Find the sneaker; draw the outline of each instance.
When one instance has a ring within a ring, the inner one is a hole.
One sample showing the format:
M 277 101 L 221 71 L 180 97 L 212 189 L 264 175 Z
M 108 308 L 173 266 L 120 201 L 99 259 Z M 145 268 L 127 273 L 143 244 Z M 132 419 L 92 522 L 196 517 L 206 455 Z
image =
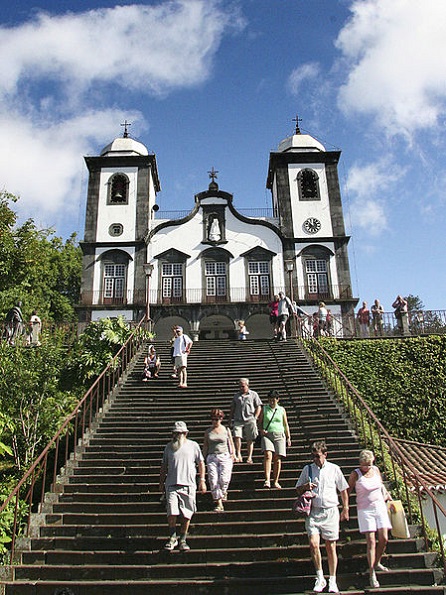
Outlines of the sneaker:
M 190 549 L 190 547 L 185 540 L 180 540 L 179 546 L 179 550 L 183 552 L 191 550 Z
M 178 541 L 177 538 L 171 537 L 166 543 L 164 547 L 165 550 L 171 551 L 178 545 Z
M 375 569 L 376 570 L 378 571 L 389 572 L 389 568 L 385 566 L 381 563 L 377 563 L 379 564 L 376 564 Z
M 223 504 L 221 503 L 220 503 L 216 505 L 214 509 L 215 512 L 223 512 L 224 510 Z
M 329 580 L 329 587 L 328 592 L 331 593 L 339 593 L 339 590 L 337 585 L 336 580 Z
M 317 577 L 315 583 L 313 590 L 315 592 L 322 592 L 326 586 L 328 584 L 327 583 L 324 577 Z
M 370 586 L 373 588 L 379 588 L 380 586 L 380 584 L 377 579 L 376 576 L 375 572 L 373 572 L 370 576 Z

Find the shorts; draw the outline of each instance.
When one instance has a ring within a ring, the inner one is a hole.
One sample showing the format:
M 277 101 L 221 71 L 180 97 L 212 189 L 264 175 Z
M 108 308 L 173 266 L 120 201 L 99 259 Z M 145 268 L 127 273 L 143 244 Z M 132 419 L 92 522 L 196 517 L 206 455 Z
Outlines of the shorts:
M 337 506 L 333 507 L 327 508 L 312 508 L 310 514 L 305 520 L 305 524 L 308 536 L 315 534 L 320 534 L 322 538 L 327 541 L 337 541 L 339 538 L 339 525 L 340 519 L 339 510 Z
M 167 516 L 178 516 L 180 513 L 186 519 L 191 519 L 196 510 L 196 486 L 172 486 L 166 489 L 166 498 Z
M 262 438 L 262 447 L 261 445 L 263 451 L 271 451 L 278 455 L 282 457 L 286 457 L 286 441 L 284 433 L 269 432 L 264 436 Z
M 181 355 L 175 356 L 175 367 L 178 368 L 187 367 L 187 354 L 183 354 Z
M 273 314 L 270 314 L 269 316 L 269 320 L 271 324 L 275 324 L 276 323 L 278 318 L 277 315 Z
M 277 321 L 280 323 L 284 323 L 285 325 L 287 321 L 289 317 L 289 315 L 287 314 L 283 314 L 278 316 Z
M 234 433 L 234 437 L 239 438 L 243 438 L 243 433 L 246 440 L 251 442 L 255 440 L 258 435 L 258 430 L 256 420 L 255 419 L 244 422 L 234 422 L 234 428 L 233 426 Z
M 357 511 L 359 528 L 360 533 L 373 532 L 383 528 L 391 529 L 391 524 L 387 510 L 386 504 L 382 499 L 370 505 L 367 509 L 359 510 Z

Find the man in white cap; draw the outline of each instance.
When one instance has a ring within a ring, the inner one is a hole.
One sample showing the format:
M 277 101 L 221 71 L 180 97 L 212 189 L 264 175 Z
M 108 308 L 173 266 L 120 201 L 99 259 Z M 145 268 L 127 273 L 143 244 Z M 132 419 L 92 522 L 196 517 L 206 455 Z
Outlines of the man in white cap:
M 181 326 L 177 326 L 175 330 L 175 338 L 173 344 L 173 355 L 176 369 L 179 376 L 179 382 L 178 387 L 183 388 L 187 388 L 187 357 L 190 352 L 193 343 L 189 336 L 183 333 L 183 329 Z
M 164 450 L 160 473 L 160 481 L 159 488 L 161 492 L 165 489 L 169 532 L 169 537 L 164 549 L 171 551 L 179 544 L 180 551 L 188 551 L 190 548 L 186 541 L 191 519 L 196 510 L 196 478 L 197 466 L 199 473 L 199 492 L 204 494 L 206 490 L 204 459 L 198 443 L 187 438 L 188 430 L 184 421 L 176 421 L 172 430 L 172 439 Z M 181 523 L 180 536 L 178 541 L 176 528 L 177 518 L 181 514 Z

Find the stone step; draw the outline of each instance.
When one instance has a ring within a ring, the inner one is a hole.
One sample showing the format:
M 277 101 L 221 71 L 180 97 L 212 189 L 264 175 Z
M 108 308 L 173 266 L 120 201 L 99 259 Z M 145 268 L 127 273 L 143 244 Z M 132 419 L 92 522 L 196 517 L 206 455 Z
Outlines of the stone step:
M 130 553 L 134 552 L 159 550 L 164 544 L 166 539 L 165 535 L 147 537 L 135 536 L 130 539 L 126 536 L 122 537 L 86 537 L 82 536 L 68 537 L 60 536 L 49 538 L 32 538 L 32 551 L 56 551 L 107 552 L 114 551 Z M 279 548 L 283 549 L 303 547 L 308 559 L 308 545 L 306 535 L 302 534 L 288 534 L 280 533 L 240 535 L 235 539 L 233 535 L 221 533 L 217 535 L 193 535 L 190 540 L 193 551 L 248 550 Z M 391 565 L 392 554 L 417 553 L 423 552 L 424 540 L 419 539 L 391 539 L 387 549 L 386 564 Z M 349 559 L 361 552 L 365 554 L 366 544 L 363 538 L 357 534 L 355 539 L 353 533 L 348 536 L 350 541 L 345 541 L 345 531 L 338 545 L 340 557 Z M 361 562 L 365 569 L 366 563 L 364 556 Z M 258 548 L 261 543 L 263 548 Z M 324 557 L 326 552 L 322 551 Z
M 75 595 L 130 595 L 166 593 L 223 593 L 231 595 L 298 594 L 313 589 L 314 577 L 303 519 L 292 516 L 290 508 L 295 495 L 294 485 L 301 469 L 309 462 L 309 447 L 312 440 L 323 437 L 328 440 L 330 461 L 340 464 L 346 476 L 357 466 L 358 443 L 344 417 L 342 408 L 326 390 L 317 372 L 309 364 L 306 356 L 291 340 L 283 345 L 264 341 L 251 341 L 245 346 L 238 342 L 223 341 L 195 344 L 189 362 L 190 389 L 181 391 L 171 377 L 169 346 L 165 343 L 156 344 L 163 363 L 161 377 L 146 384 L 140 381 L 144 349 L 122 387 L 102 416 L 97 428 L 55 487 L 55 493 L 46 497 L 39 520 L 42 524 L 32 527 L 34 537 L 23 541 L 23 564 L 15 567 L 17 582 L 4 582 L 6 595 L 53 595 L 65 586 Z M 264 400 L 270 387 L 282 389 L 282 403 L 287 409 L 293 441 L 281 474 L 282 490 L 263 490 L 263 456 L 259 448 L 255 450 L 253 465 L 235 464 L 225 513 L 214 513 L 210 494 L 198 496 L 198 510 L 192 521 L 189 540 L 192 550 L 187 553 L 163 551 L 168 529 L 165 509 L 158 492 L 159 466 L 164 446 L 169 441 L 172 422 L 182 418 L 190 428 L 189 437 L 202 443 L 204 431 L 209 425 L 210 410 L 216 406 L 228 411 L 240 377 L 249 377 L 253 388 Z M 385 561 L 392 571 L 380 574 L 381 593 L 444 593 L 432 585 L 441 578 L 441 571 L 430 567 L 435 556 L 423 552 L 423 539 L 390 540 Z M 372 592 L 368 587 L 365 539 L 358 532 L 354 497 L 350 522 L 341 526 L 338 585 L 352 595 Z M 228 356 L 233 363 L 227 371 Z M 328 563 L 322 550 L 325 568 Z
M 308 565 L 308 560 L 296 561 L 270 561 L 266 564 L 261 562 L 242 562 L 232 561 L 228 563 L 196 563 L 178 564 L 160 561 L 156 564 L 130 565 L 41 565 L 37 564 L 29 565 L 23 565 L 15 567 L 15 577 L 20 580 L 56 580 L 61 576 L 66 580 L 95 580 L 99 576 L 104 580 L 130 580 L 135 581 L 149 579 L 155 580 L 168 578 L 173 579 L 222 579 L 229 575 L 233 578 L 250 576 L 258 578 L 265 578 L 273 576 L 288 576 L 303 575 Z M 424 585 L 429 586 L 437 581 L 439 574 L 432 569 L 397 569 L 392 571 L 376 573 L 381 585 L 397 586 L 402 583 Z M 363 577 L 357 576 L 355 580 L 359 583 L 367 583 L 367 576 Z M 188 554 L 179 552 L 179 557 L 187 558 Z M 171 557 L 169 551 L 165 557 Z M 339 575 L 339 583 L 342 583 Z

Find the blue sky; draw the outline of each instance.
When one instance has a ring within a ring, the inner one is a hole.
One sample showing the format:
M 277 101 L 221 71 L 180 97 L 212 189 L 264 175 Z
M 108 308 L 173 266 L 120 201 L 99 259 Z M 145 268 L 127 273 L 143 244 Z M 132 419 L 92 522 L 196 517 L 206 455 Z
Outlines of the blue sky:
M 103 146 L 122 133 L 122 121 L 131 121 L 130 134 L 156 153 L 162 189 L 158 201 L 162 210 L 192 209 L 195 194 L 207 188 L 209 169 L 216 167 L 220 188 L 233 194 L 236 209 L 270 207 L 270 194 L 265 187 L 269 152 L 293 132 L 296 112 L 301 118 L 301 130 L 319 139 L 328 149 L 342 149 L 339 172 L 347 231 L 352 237 L 349 249 L 354 295 L 371 303 L 377 296 L 388 311 L 397 293 L 419 295 L 428 309 L 446 309 L 446 279 L 443 263 L 446 197 L 445 122 L 446 94 L 446 2 L 442 0 L 193 0 L 130 2 L 56 0 L 36 2 L 16 0 L 4 7 L 0 28 L 2 75 L 0 82 L 0 187 L 21 196 L 17 207 L 22 218 L 33 217 L 40 227 L 52 226 L 64 238 L 74 231 L 83 236 L 87 173 L 82 156 L 98 154 Z

